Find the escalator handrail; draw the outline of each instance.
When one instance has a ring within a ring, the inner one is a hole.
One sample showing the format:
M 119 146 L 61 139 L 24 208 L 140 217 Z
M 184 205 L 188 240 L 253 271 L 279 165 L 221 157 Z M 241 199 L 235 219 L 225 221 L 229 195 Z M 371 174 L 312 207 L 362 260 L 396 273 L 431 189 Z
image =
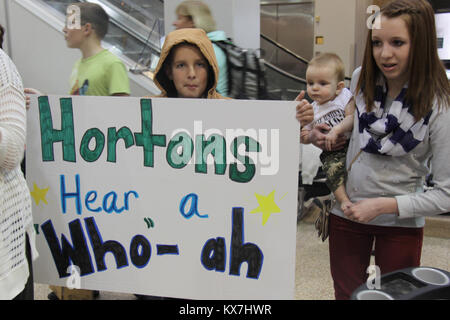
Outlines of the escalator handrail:
M 306 65 L 308 65 L 309 61 L 288 49 L 272 39 L 262 33 L 261 32 L 260 37 L 272 44 L 283 51 L 289 54 Z M 278 68 L 273 65 L 271 65 L 273 68 L 282 71 L 287 74 L 291 77 L 300 79 L 306 83 L 306 80 L 302 79 L 292 75 Z M 345 76 L 345 80 L 351 81 L 351 77 Z
M 266 61 L 264 61 L 265 66 L 279 73 L 288 78 L 297 82 L 299 82 L 306 85 L 306 80 L 302 78 L 296 76 L 289 73 L 270 63 Z
M 292 56 L 303 63 L 307 65 L 309 64 L 309 61 L 306 59 L 295 53 L 282 45 L 269 37 L 261 32 L 260 37 L 263 39 L 267 41 L 275 46 L 279 49 Z

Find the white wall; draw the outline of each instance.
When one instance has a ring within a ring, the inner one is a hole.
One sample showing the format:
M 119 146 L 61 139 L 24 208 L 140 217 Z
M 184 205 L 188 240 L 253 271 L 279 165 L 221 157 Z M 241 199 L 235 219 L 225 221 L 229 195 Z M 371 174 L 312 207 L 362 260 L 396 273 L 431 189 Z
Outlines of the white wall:
M 260 48 L 260 0 L 203 0 L 210 8 L 217 25 L 218 30 L 222 30 L 238 45 L 245 48 Z M 171 0 L 164 2 L 164 12 L 165 30 L 166 34 L 174 30 L 172 24 L 176 19 L 175 8 L 184 0 Z
M 24 86 L 36 88 L 46 94 L 67 94 L 69 90 L 69 79 L 73 64 L 81 57 L 79 50 L 67 48 L 62 31 L 64 20 L 64 15 L 60 19 L 55 18 L 40 6 L 37 1 L 25 0 L 6 0 L 7 14 L 5 24 L 1 21 L 3 25 L 7 24 L 8 28 L 7 33 L 10 45 L 9 53 L 16 65 L 22 77 Z M 129 73 L 130 78 L 131 96 L 153 95 L 159 92 L 152 82 L 143 76 L 137 76 Z
M 450 60 L 450 13 L 441 13 L 435 15 L 436 21 L 436 27 L 437 37 L 443 39 L 443 47 L 438 49 L 438 53 L 441 60 Z
M 366 21 L 369 16 L 366 12 L 367 8 L 372 1 L 368 0 L 315 0 L 315 12 L 316 20 L 314 30 L 314 36 L 324 36 L 324 43 L 320 45 L 314 43 L 314 54 L 321 52 L 334 52 L 340 56 L 346 67 L 346 76 L 350 77 L 353 71 L 361 62 L 362 54 L 364 50 L 366 36 L 367 32 Z
M 66 47 L 65 41 L 62 33 L 57 30 L 58 26 L 62 31 L 63 26 L 63 22 L 54 21 L 53 25 L 48 24 L 33 12 L 29 11 L 16 1 L 8 0 L 9 10 L 9 35 L 11 42 L 11 56 L 15 63 L 23 79 L 24 86 L 36 88 L 47 94 L 67 94 L 69 90 L 69 78 L 73 64 L 80 56 L 78 50 L 71 50 Z

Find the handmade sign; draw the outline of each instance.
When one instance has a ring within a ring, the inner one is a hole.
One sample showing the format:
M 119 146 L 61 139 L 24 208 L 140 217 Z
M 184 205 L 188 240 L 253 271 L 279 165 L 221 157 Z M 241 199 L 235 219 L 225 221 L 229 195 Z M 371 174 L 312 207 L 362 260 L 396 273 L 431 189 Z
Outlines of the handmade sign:
M 289 299 L 294 297 L 299 146 L 299 125 L 295 118 L 295 102 L 113 97 L 43 96 L 33 98 L 28 114 L 27 153 L 27 179 L 32 197 L 34 222 L 37 234 L 39 256 L 34 265 L 35 282 L 78 288 L 195 299 Z

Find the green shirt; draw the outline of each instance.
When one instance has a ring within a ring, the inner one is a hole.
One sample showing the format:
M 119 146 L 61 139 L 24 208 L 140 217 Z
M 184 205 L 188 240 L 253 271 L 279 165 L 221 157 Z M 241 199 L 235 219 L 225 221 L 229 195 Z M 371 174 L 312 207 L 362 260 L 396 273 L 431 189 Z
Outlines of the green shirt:
M 121 60 L 106 49 L 97 54 L 88 58 L 78 60 L 74 65 L 70 79 L 70 83 L 71 87 L 70 94 L 75 95 L 108 96 L 121 93 L 130 94 L 130 89 L 127 71 Z

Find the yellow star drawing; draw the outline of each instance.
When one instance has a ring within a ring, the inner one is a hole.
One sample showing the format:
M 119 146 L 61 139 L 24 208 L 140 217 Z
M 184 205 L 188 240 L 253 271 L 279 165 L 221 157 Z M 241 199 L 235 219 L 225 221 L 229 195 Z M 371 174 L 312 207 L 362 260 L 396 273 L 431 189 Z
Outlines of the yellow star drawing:
M 267 222 L 272 213 L 277 213 L 281 212 L 280 208 L 277 205 L 274 200 L 275 190 L 268 195 L 269 196 L 260 195 L 255 193 L 255 197 L 256 197 L 259 204 L 259 207 L 252 210 L 250 213 L 262 213 L 262 225 L 265 225 Z
M 40 189 L 36 184 L 37 183 L 33 183 L 33 191 L 30 191 L 30 193 L 34 200 L 37 206 L 41 200 L 42 201 L 46 204 L 48 204 L 46 199 L 46 195 L 49 189 L 49 187 L 48 187 L 44 189 Z

